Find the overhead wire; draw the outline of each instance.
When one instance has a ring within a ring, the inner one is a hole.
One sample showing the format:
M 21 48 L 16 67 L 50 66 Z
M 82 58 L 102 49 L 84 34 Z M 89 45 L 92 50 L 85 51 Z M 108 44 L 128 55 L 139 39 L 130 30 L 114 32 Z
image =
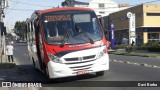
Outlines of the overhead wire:
M 21 4 L 33 6 L 46 7 L 52 7 L 54 6 L 49 6 L 36 4 L 29 3 L 21 2 L 17 0 L 16 1 L 14 0 L 9 0 L 15 3 L 11 5 L 13 5 L 13 6 L 9 8 L 8 6 L 7 9 L 11 10 L 7 12 L 6 11 L 5 15 L 13 11 L 13 10 L 18 11 L 25 11 L 23 12 L 30 11 L 36 11 L 33 9 L 23 9 L 15 8 L 16 5 Z M 138 4 L 130 5 L 126 7 L 132 7 L 137 6 L 142 4 L 153 3 L 160 1 L 160 0 L 155 0 L 151 1 Z M 114 8 L 118 8 L 116 7 L 109 7 L 107 8 L 106 9 Z M 122 8 L 123 8 L 123 7 L 122 6 Z
M 138 4 L 126 6 L 127 7 L 132 7 L 137 6 L 142 4 L 153 3 L 160 1 L 160 0 L 152 0 L 154 1 L 150 1 Z M 39 6 L 44 7 L 54 7 L 52 6 L 48 6 L 35 4 L 28 3 L 20 2 L 19 1 L 16 3 L 19 3 L 27 5 Z M 8 9 L 22 11 L 36 11 L 33 9 L 22 9 L 12 8 L 8 8 Z M 104 9 L 116 8 L 118 7 L 108 7 Z M 17 1 L 12 0 L 10 1 L 15 2 Z M 119 7 L 122 8 L 124 7 Z
M 17 4 L 18 0 L 16 0 L 14 4 L 12 4 L 11 3 L 11 7 L 13 5 L 12 9 L 13 8 L 17 5 L 18 5 L 18 2 Z M 11 12 L 13 10 L 9 9 L 11 10 L 3 14 L 5 15 Z M 8 8 L 9 7 L 5 8 L 8 9 Z
M 154 1 L 150 1 L 138 4 L 132 5 L 130 5 L 131 7 L 140 5 L 150 3 L 154 3 L 160 1 L 160 0 L 152 0 Z
M 18 1 L 18 3 L 19 3 L 27 5 L 37 6 L 44 7 L 52 7 L 54 6 L 49 6 L 36 4 L 27 3 Z M 12 2 L 16 2 L 17 1 L 11 0 Z
M 7 8 L 11 10 L 12 10 L 25 11 L 36 11 L 33 9 L 23 9 L 11 8 Z
M 7 9 L 11 10 L 5 13 L 6 14 L 10 13 L 12 10 L 23 11 L 36 11 L 33 9 L 21 9 L 13 8 L 17 5 L 16 4 L 22 4 L 35 6 L 46 7 L 54 7 L 52 6 L 48 6 L 36 4 L 27 3 L 21 2 L 17 0 L 18 1 L 10 0 L 11 1 L 15 3 L 15 5 L 11 8 L 9 7 L 7 7 Z

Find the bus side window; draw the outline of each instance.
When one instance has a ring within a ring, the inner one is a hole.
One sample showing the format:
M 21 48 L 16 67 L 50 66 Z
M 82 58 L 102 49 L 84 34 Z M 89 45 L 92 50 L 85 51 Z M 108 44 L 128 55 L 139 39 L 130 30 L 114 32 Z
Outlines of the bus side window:
M 31 42 L 35 41 L 34 40 L 34 31 L 33 26 L 33 22 L 31 20 L 31 35 L 32 39 L 31 37 Z
M 39 23 L 38 19 L 36 18 L 33 23 L 34 23 L 34 25 L 35 33 L 38 34 L 39 32 L 39 27 L 38 23 Z
M 36 33 L 38 34 L 39 40 L 39 44 L 42 45 L 42 37 L 40 31 L 40 27 L 38 23 L 38 20 L 35 25 L 37 30 L 36 29 L 37 32 Z
M 27 23 L 27 38 L 28 42 L 30 42 L 29 37 L 30 39 L 30 33 L 29 35 L 30 32 L 29 23 Z
M 29 23 L 29 40 L 31 44 L 32 40 L 32 33 L 31 35 L 32 32 L 31 27 L 31 23 Z
M 35 36 L 36 34 L 35 38 L 40 38 L 40 34 L 39 36 L 40 32 L 40 28 L 38 23 L 39 23 L 38 19 L 35 19 L 34 22 Z M 40 39 L 36 39 L 36 41 L 37 45 L 39 43 L 41 43 Z

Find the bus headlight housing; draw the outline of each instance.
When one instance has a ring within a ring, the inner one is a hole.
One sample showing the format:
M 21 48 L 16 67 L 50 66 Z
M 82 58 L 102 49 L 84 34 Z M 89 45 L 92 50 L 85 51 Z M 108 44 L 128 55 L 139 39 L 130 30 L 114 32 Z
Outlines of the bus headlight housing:
M 48 52 L 48 56 L 50 60 L 56 63 L 62 63 L 62 61 L 59 57 L 52 54 Z
M 102 57 L 106 54 L 106 48 L 103 49 L 103 50 L 98 53 L 97 58 L 98 59 Z

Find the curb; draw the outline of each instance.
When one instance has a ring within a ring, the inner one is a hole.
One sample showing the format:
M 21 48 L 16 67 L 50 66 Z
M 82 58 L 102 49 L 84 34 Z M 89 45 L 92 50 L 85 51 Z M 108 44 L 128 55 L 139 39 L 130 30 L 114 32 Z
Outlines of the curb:
M 127 61 L 123 61 L 115 60 L 115 59 L 110 61 L 115 62 L 127 64 L 137 65 L 145 67 L 156 68 L 160 68 L 160 66 L 152 65 L 151 65 L 144 63 L 138 64 L 140 63 L 131 62 Z
M 6 69 L 15 68 L 16 66 L 16 64 L 14 63 L 0 63 L 0 69 Z
M 153 56 L 150 54 L 145 53 L 147 54 L 143 53 L 141 53 L 145 55 L 139 55 L 129 54 L 125 52 L 123 53 L 115 53 L 109 52 L 109 54 L 118 55 L 131 56 L 146 57 L 151 57 L 156 58 L 160 58 L 160 56 Z M 154 54 L 153 53 L 153 55 L 154 55 Z M 158 54 L 157 53 L 157 55 L 158 55 Z

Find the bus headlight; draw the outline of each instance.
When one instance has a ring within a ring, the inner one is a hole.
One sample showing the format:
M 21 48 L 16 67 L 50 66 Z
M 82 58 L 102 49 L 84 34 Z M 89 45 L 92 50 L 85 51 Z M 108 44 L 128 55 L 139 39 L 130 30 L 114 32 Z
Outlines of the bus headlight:
M 49 59 L 56 63 L 62 63 L 62 61 L 59 57 L 52 54 L 48 52 L 48 55 Z
M 97 59 L 101 58 L 102 57 L 106 54 L 106 48 L 105 48 L 97 55 Z

